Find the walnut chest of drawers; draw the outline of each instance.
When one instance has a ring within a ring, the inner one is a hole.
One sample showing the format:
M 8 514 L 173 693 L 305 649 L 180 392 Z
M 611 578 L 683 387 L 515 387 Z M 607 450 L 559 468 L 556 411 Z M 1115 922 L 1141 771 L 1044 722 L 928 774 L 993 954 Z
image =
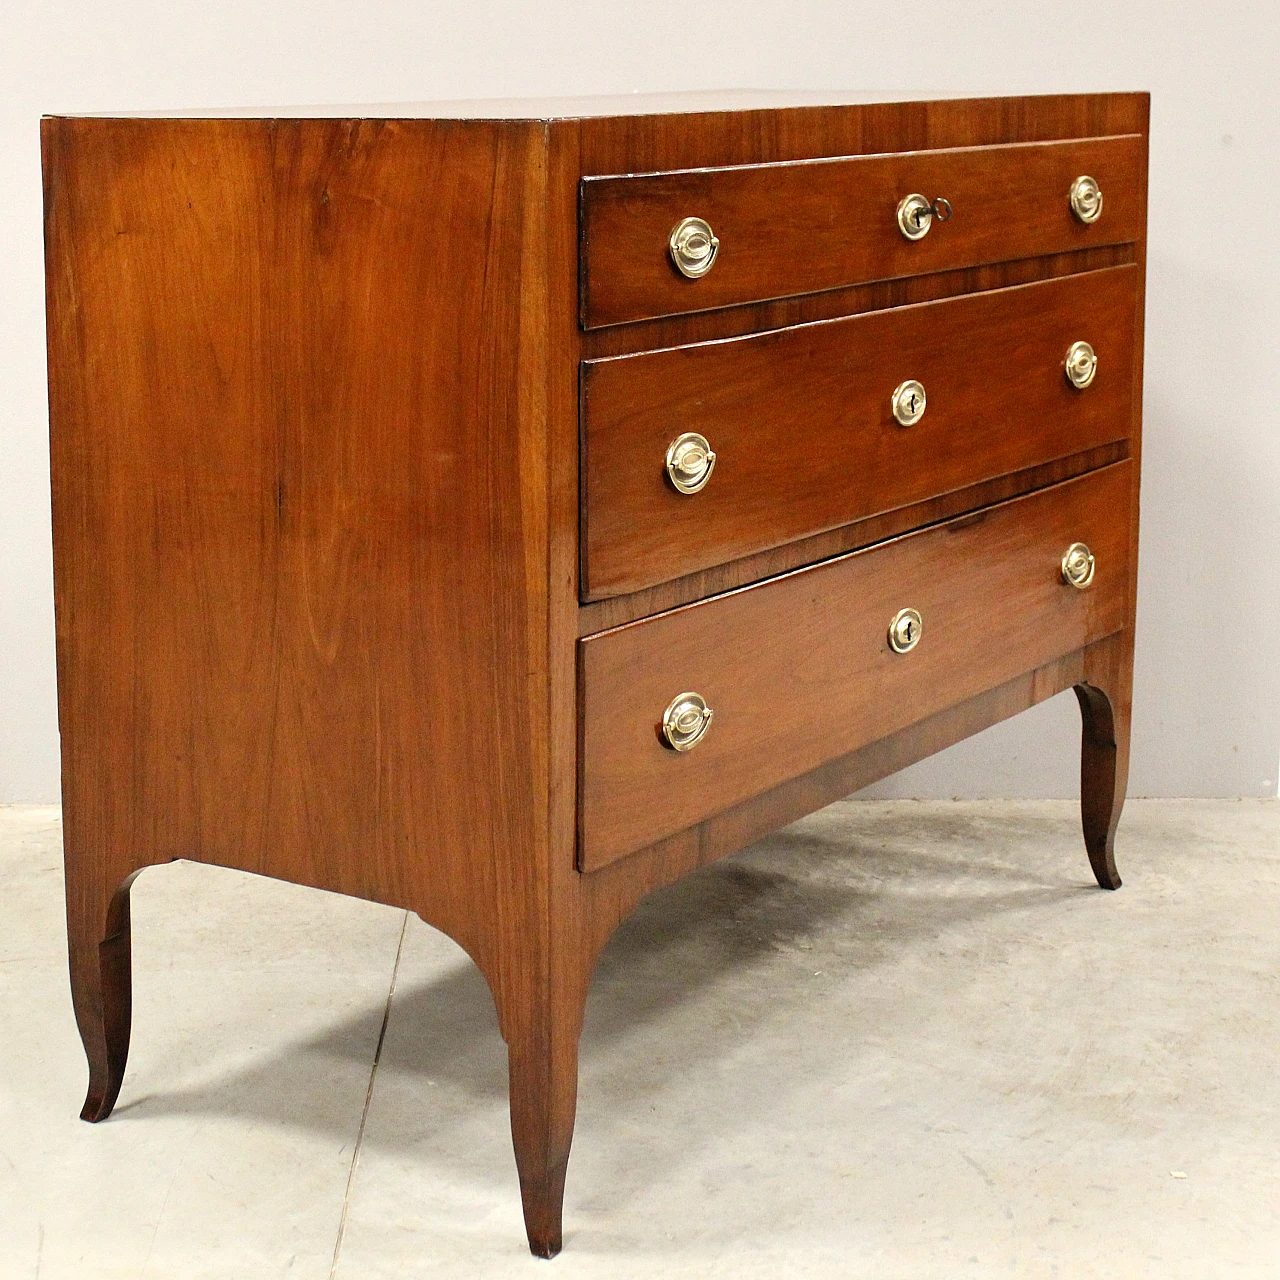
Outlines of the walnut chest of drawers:
M 1082 806 L 1085 847 L 1100 885 L 1119 885 L 1111 850 L 1127 770 L 1136 560 L 1148 98 L 1129 94 L 919 103 L 780 102 L 768 95 L 184 117 L 54 117 L 43 122 L 56 602 L 71 985 L 91 1073 L 84 1118 L 104 1119 L 121 1089 L 130 1034 L 129 883 L 146 864 L 190 858 L 404 906 L 458 940 L 488 978 L 509 1052 L 512 1135 L 532 1250 L 555 1254 L 576 1100 L 577 1048 L 590 972 L 611 931 L 644 894 L 790 820 L 1071 686 L 1083 709 Z

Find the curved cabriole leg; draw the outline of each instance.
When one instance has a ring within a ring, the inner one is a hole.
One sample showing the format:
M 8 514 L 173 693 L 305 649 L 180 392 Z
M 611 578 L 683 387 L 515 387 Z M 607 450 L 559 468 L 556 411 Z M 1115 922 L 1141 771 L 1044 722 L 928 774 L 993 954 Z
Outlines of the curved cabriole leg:
M 576 1111 L 579 1040 L 586 992 L 573 992 L 552 1000 L 547 1016 L 522 1017 L 517 1028 L 508 1033 L 510 1100 L 512 1133 L 529 1245 L 534 1256 L 550 1259 L 560 1252 L 562 1241 L 562 1209 L 566 1174 Z
M 70 976 L 74 1009 L 89 1068 L 89 1085 L 80 1118 L 95 1123 L 110 1115 L 120 1091 L 128 1055 L 131 1019 L 130 888 L 138 872 L 134 872 L 109 895 L 91 884 L 81 884 L 70 874 L 67 883 L 67 903 Z
M 1093 683 L 1084 683 L 1074 686 L 1082 713 L 1081 810 L 1085 842 L 1090 862 L 1099 885 L 1106 889 L 1118 889 L 1122 883 L 1115 864 L 1114 838 L 1124 800 L 1127 780 L 1129 729 L 1129 708 L 1126 700 L 1121 701 Z

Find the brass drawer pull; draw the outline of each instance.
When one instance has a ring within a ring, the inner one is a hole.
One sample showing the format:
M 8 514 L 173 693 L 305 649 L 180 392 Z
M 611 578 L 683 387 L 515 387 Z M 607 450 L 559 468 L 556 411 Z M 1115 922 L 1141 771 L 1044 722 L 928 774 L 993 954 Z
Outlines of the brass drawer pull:
M 1073 387 L 1081 390 L 1089 386 L 1095 376 L 1097 364 L 1097 358 L 1093 348 L 1088 342 L 1078 341 L 1071 345 L 1067 353 L 1064 366 L 1067 379 Z
M 670 704 L 663 715 L 662 735 L 666 744 L 675 751 L 682 752 L 692 749 L 705 735 L 713 716 L 713 712 L 700 695 L 694 692 L 680 693 Z
M 669 236 L 669 252 L 674 265 L 684 276 L 694 279 L 704 276 L 711 268 L 717 256 L 719 242 L 708 223 L 700 218 L 688 216 L 675 225 Z
M 896 213 L 899 229 L 906 238 L 913 241 L 920 240 L 928 233 L 935 218 L 940 222 L 948 221 L 953 214 L 949 201 L 942 197 L 937 197 L 931 201 L 921 194 L 913 193 L 899 201 Z
M 901 426 L 912 426 L 922 418 L 926 408 L 926 396 L 924 387 L 918 380 L 910 379 L 901 383 L 893 392 L 891 405 L 894 418 Z
M 1087 225 L 1099 220 L 1103 207 L 1103 197 L 1096 180 L 1087 175 L 1081 175 L 1074 180 L 1070 189 L 1070 203 L 1072 211 L 1078 220 Z
M 682 494 L 698 493 L 708 482 L 715 466 L 716 456 L 705 437 L 695 432 L 687 432 L 677 437 L 668 448 L 666 455 L 666 470 L 672 485 Z
M 890 646 L 896 653 L 906 653 L 918 645 L 922 632 L 922 618 L 920 613 L 912 608 L 904 608 L 895 615 L 889 627 L 888 636 Z
M 1089 586 L 1093 580 L 1095 571 L 1095 559 L 1088 546 L 1080 542 L 1072 544 L 1063 556 L 1061 563 L 1061 573 L 1064 581 L 1077 589 L 1083 590 Z

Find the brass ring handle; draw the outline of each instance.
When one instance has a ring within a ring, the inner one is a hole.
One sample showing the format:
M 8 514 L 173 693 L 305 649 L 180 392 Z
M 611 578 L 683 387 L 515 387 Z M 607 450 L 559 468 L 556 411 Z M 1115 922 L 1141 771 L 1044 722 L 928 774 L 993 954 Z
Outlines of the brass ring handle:
M 922 634 L 922 616 L 915 608 L 904 608 L 895 615 L 890 624 L 888 632 L 889 646 L 896 652 L 902 654 L 908 652 L 918 644 Z
M 706 221 L 697 217 L 686 217 L 676 224 L 669 236 L 668 248 L 673 264 L 685 276 L 692 279 L 700 278 L 709 272 L 717 256 L 719 241 Z
M 891 407 L 894 419 L 903 427 L 915 425 L 923 416 L 927 405 L 925 389 L 918 380 L 910 379 L 903 382 L 894 390 L 891 400 Z
M 1074 180 L 1071 186 L 1069 195 L 1072 212 L 1081 223 L 1090 224 L 1098 220 L 1103 210 L 1103 196 L 1097 182 L 1091 176 L 1081 175 Z
M 1082 390 L 1090 385 L 1094 378 L 1097 366 L 1097 357 L 1089 342 L 1077 341 L 1069 347 L 1064 364 L 1065 374 L 1070 384 L 1078 390 Z
M 935 218 L 940 222 L 948 221 L 952 215 L 951 204 L 943 197 L 935 197 L 932 201 L 917 192 L 904 197 L 897 206 L 896 215 L 900 231 L 909 241 L 921 240 L 929 231 Z
M 664 713 L 662 723 L 662 736 L 667 746 L 678 752 L 684 752 L 693 748 L 705 735 L 713 716 L 713 712 L 700 695 L 694 692 L 686 692 L 678 695 L 669 705 Z
M 1095 559 L 1088 546 L 1078 541 L 1068 548 L 1061 561 L 1061 573 L 1064 581 L 1075 588 L 1081 590 L 1087 588 L 1093 580 L 1095 571 Z
M 695 432 L 686 432 L 677 437 L 669 446 L 666 455 L 666 468 L 669 479 L 676 490 L 683 494 L 698 493 L 709 481 L 716 462 L 716 455 L 705 437 Z

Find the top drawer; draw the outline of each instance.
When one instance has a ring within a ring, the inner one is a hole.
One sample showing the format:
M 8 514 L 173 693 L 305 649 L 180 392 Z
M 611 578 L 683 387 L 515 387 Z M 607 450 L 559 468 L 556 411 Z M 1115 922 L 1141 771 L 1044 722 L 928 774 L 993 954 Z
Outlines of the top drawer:
M 1136 240 L 1144 227 L 1144 143 L 1140 134 L 1090 139 L 963 148 L 586 179 L 581 184 L 581 320 L 589 328 L 772 299 L 854 284 Z M 711 266 L 702 276 L 687 277 L 675 266 L 670 240 L 675 226 L 688 217 L 707 222 L 718 243 Z M 950 219 L 936 219 L 920 239 L 909 239 L 899 226 L 898 206 L 909 194 L 949 203 Z M 1071 185 L 1082 174 L 1094 178 L 1103 196 L 1101 214 L 1088 223 L 1072 212 Z

